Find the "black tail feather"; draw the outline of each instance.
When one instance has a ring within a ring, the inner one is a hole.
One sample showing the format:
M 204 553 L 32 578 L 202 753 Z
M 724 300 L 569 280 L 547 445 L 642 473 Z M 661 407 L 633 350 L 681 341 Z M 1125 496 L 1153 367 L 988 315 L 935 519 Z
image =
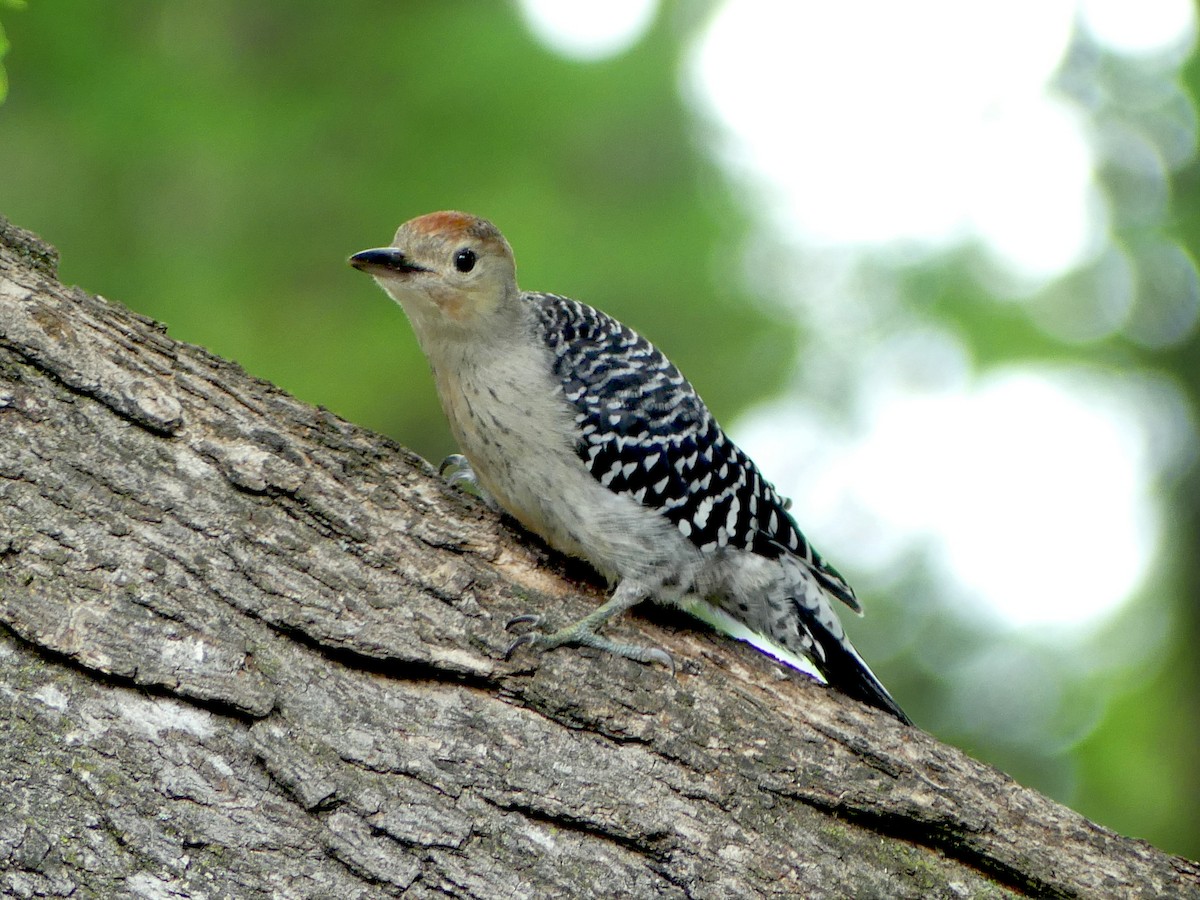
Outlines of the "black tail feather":
M 819 641 L 825 652 L 824 658 L 818 665 L 831 687 L 852 698 L 887 712 L 906 725 L 913 725 L 912 721 L 904 712 L 844 636 L 839 639 L 819 628 L 809 626 L 814 638 Z

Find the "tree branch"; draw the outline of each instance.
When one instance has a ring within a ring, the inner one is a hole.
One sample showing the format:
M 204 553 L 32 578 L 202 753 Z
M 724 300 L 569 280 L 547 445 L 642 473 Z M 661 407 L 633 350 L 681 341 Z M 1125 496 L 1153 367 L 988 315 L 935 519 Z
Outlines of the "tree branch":
M 748 648 L 669 618 L 618 622 L 631 641 L 663 646 L 685 664 L 678 676 L 585 650 L 503 661 L 505 619 L 535 609 L 567 622 L 600 602 L 602 589 L 471 500 L 447 488 L 425 463 L 389 441 L 303 404 L 118 305 L 57 283 L 55 251 L 0 218 L 0 693 L 9 711 L 0 722 L 0 887 L 16 895 L 254 897 L 478 896 L 1137 897 L 1200 897 L 1200 867 L 1108 831 L 926 735 L 781 669 Z

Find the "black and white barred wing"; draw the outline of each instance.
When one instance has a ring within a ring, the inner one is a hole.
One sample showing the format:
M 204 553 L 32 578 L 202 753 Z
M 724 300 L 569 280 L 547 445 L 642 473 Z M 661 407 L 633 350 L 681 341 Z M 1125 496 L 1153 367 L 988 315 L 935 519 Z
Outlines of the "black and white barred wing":
M 702 551 L 713 552 L 726 547 L 745 549 L 773 559 L 785 552 L 804 560 L 825 588 L 856 610 L 859 606 L 849 585 L 810 546 L 785 509 L 782 499 L 753 463 L 724 433 L 690 384 L 666 357 L 643 337 L 607 315 L 575 301 L 550 294 L 526 294 L 526 299 L 537 307 L 544 338 L 554 355 L 554 372 L 561 382 L 565 397 L 575 409 L 580 435 L 576 450 L 593 476 L 604 486 L 659 511 Z

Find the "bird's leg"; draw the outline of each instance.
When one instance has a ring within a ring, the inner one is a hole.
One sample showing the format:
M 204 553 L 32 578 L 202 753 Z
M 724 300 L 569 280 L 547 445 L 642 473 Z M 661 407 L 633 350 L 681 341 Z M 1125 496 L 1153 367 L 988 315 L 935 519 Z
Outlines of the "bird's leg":
M 450 486 L 460 488 L 476 497 L 493 510 L 499 510 L 499 506 L 495 500 L 480 484 L 477 476 L 466 457 L 461 454 L 453 454 L 446 457 L 439 466 L 439 475 L 442 475 Z M 446 474 L 449 469 L 450 475 Z
M 565 646 L 579 646 L 595 648 L 642 663 L 657 662 L 669 668 L 673 676 L 675 669 L 673 659 L 666 651 L 656 647 L 646 647 L 618 642 L 597 633 L 600 628 L 611 619 L 649 597 L 651 592 L 643 586 L 627 579 L 621 582 L 608 601 L 576 623 L 549 634 L 534 630 L 521 635 L 506 651 L 505 658 L 509 658 L 519 647 L 526 646 L 543 651 Z M 540 625 L 541 615 L 521 615 L 506 622 L 506 630 L 517 624 Z

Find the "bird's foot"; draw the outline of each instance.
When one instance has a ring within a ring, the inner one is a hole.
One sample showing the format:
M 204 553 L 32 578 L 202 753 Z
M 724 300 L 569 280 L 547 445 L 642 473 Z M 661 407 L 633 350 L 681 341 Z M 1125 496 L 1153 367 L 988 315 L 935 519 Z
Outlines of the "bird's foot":
M 466 457 L 461 454 L 452 454 L 444 459 L 438 469 L 439 475 L 443 476 L 448 484 L 476 497 L 493 510 L 498 510 L 499 506 L 494 499 L 480 484 L 477 476 Z
M 673 659 L 665 650 L 655 647 L 647 647 L 619 642 L 596 633 L 590 616 L 572 625 L 554 632 L 547 633 L 536 630 L 543 618 L 535 613 L 515 617 L 506 623 L 505 629 L 510 630 L 517 625 L 530 624 L 534 629 L 519 636 L 506 650 L 504 659 L 509 659 L 520 647 L 527 647 L 542 652 L 565 646 L 591 647 L 644 664 L 658 663 L 668 668 L 674 677 L 675 665 Z

